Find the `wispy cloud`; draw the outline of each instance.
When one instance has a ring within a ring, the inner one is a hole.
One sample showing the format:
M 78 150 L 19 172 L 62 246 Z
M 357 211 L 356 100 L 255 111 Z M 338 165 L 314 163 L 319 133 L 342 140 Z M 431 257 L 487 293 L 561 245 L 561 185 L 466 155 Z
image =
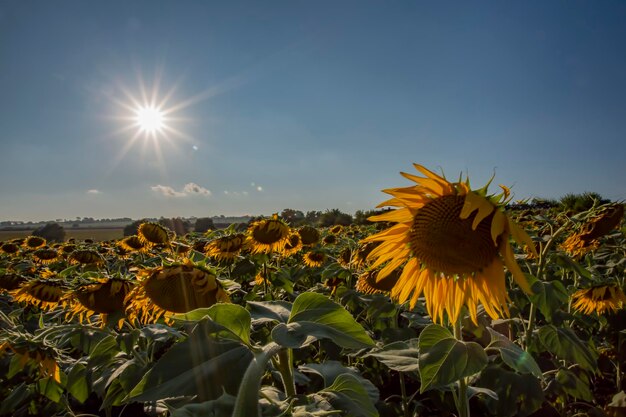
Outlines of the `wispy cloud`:
M 184 197 L 194 195 L 198 195 L 211 196 L 211 191 L 206 188 L 191 182 L 186 184 L 181 191 L 177 191 L 173 188 L 169 186 L 161 185 L 152 186 L 151 189 L 154 191 L 159 193 L 164 196 L 169 197 Z
M 95 189 L 90 189 L 85 192 L 88 194 L 102 194 L 102 191 Z
M 184 186 L 183 191 L 184 193 L 191 194 L 211 195 L 211 191 L 199 185 L 192 182 L 190 182 Z

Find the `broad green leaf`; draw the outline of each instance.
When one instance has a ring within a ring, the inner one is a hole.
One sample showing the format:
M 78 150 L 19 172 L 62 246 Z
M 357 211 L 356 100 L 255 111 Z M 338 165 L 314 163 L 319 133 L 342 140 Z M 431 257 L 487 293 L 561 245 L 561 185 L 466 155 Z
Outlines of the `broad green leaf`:
M 87 376 L 86 367 L 82 364 L 77 362 L 72 365 L 71 369 L 68 374 L 67 384 L 66 389 L 78 402 L 82 404 L 89 396 L 90 392 L 89 386 L 87 382 Z
M 541 312 L 548 321 L 552 321 L 552 315 L 558 310 L 562 308 L 566 305 L 569 299 L 569 295 L 566 289 L 560 281 L 552 281 L 546 282 L 540 281 L 536 281 L 531 288 L 534 294 L 530 297 L 537 306 Z
M 498 397 L 497 393 L 492 390 L 486 388 L 469 386 L 467 388 L 467 395 L 468 399 L 470 399 L 475 396 L 478 395 L 484 395 L 492 399 L 497 401 Z
M 171 317 L 176 320 L 191 321 L 198 321 L 207 317 L 227 331 L 225 332 L 220 331 L 219 334 L 224 337 L 235 336 L 235 339 L 243 341 L 246 345 L 250 345 L 250 332 L 251 320 L 250 313 L 244 308 L 236 304 L 224 303 L 219 303 L 207 308 L 201 308 L 193 310 L 187 313 L 174 315 Z
M 209 400 L 218 398 L 225 391 L 231 394 L 236 394 L 241 379 L 252 358 L 252 354 L 247 347 L 231 340 L 216 340 L 205 331 L 203 326 L 198 326 L 187 339 L 174 345 L 169 351 L 165 353 L 153 367 L 132 390 L 129 396 L 134 401 L 154 401 L 170 397 L 186 395 L 198 395 L 199 400 Z
M 552 325 L 547 325 L 540 328 L 538 332 L 540 341 L 547 351 L 554 354 L 561 359 L 565 359 L 574 364 L 578 364 L 584 369 L 595 372 L 596 368 L 596 355 L 588 348 L 587 344 L 580 340 L 576 334 L 570 328 L 558 328 Z
M 277 300 L 279 301 L 268 301 L 260 302 L 248 301 L 247 304 L 254 324 L 259 324 L 270 321 L 276 321 L 280 323 L 287 323 L 288 320 L 291 313 L 292 304 L 285 301 Z
M 360 324 L 343 307 L 321 294 L 307 292 L 298 296 L 293 304 L 290 317 L 286 326 L 282 324 L 277 325 L 272 333 L 273 340 L 281 344 L 280 339 L 284 342 L 284 347 L 301 347 L 316 339 L 327 338 L 343 348 L 351 348 L 355 349 L 374 346 L 374 342 L 368 335 Z M 274 338 L 274 332 L 278 338 Z
M 47 377 L 37 381 L 37 389 L 40 394 L 46 397 L 52 401 L 58 403 L 63 395 L 64 391 L 63 385 L 58 383 L 51 377 Z
M 119 353 L 122 352 L 118 345 L 115 337 L 109 335 L 99 341 L 92 349 L 89 353 L 89 363 L 88 367 L 91 368 L 106 363 Z
M 235 402 L 235 396 L 224 394 L 217 399 L 197 404 L 189 404 L 185 405 L 180 408 L 171 411 L 171 417 L 195 417 L 200 416 L 223 417 L 231 417 Z
M 412 340 L 394 342 L 384 346 L 380 349 L 376 349 L 364 356 L 365 357 L 374 357 L 391 369 L 400 372 L 418 372 L 419 368 L 418 363 L 419 354 L 418 347 L 418 339 L 410 339 Z
M 496 400 L 488 396 L 484 396 L 478 399 L 484 402 L 492 415 L 503 417 L 526 417 L 538 410 L 544 401 L 544 394 L 539 379 L 531 374 L 521 374 L 503 369 L 502 367 L 492 364 L 482 371 L 478 380 L 475 385 L 478 387 L 486 388 L 496 393 L 499 398 Z
M 446 386 L 459 380 L 464 377 L 472 375 L 483 369 L 488 364 L 488 359 L 482 347 L 474 342 L 465 342 L 455 339 L 448 330 L 438 325 L 434 324 L 425 328 L 420 335 L 419 342 L 419 371 L 421 382 L 420 392 L 424 392 L 429 389 Z
M 338 361 L 329 360 L 322 363 L 311 363 L 299 366 L 298 368 L 300 372 L 319 375 L 323 379 L 324 387 L 330 386 L 340 374 L 349 374 L 355 377 L 363 387 L 364 387 L 373 403 L 377 402 L 379 398 L 379 390 L 372 382 L 365 378 L 354 368 L 344 366 Z
M 356 377 L 350 374 L 342 374 L 337 377 L 332 385 L 317 393 L 325 398 L 332 404 L 334 408 L 347 412 L 347 415 L 354 417 L 376 417 L 379 415 L 366 390 Z
M 587 375 L 578 368 L 578 373 L 570 369 L 560 368 L 557 373 L 555 379 L 563 390 L 569 395 L 575 398 L 587 401 L 592 402 L 594 398 L 591 392 Z
M 543 376 L 541 370 L 532 356 L 503 335 L 490 328 L 487 328 L 491 336 L 491 342 L 487 348 L 497 349 L 499 351 L 503 361 L 513 369 L 521 373 L 529 373 L 539 377 Z
M 584 268 L 579 264 L 573 260 L 568 256 L 564 254 L 558 253 L 554 254 L 555 263 L 574 272 L 588 280 L 593 280 L 593 277 L 590 271 Z

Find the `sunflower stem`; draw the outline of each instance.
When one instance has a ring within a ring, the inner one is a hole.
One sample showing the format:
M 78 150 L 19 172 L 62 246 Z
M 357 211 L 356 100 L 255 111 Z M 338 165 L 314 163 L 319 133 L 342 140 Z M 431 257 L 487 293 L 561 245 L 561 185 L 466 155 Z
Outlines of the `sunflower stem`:
M 410 417 L 409 407 L 409 403 L 406 392 L 406 387 L 405 383 L 404 374 L 401 372 L 399 372 L 399 378 L 400 386 L 402 397 L 402 408 L 404 417 Z
M 459 380 L 458 389 L 459 389 L 458 393 L 457 410 L 459 414 L 459 417 L 470 417 L 469 401 L 467 394 L 467 382 L 465 376 Z M 462 341 L 462 326 L 461 321 L 462 319 L 460 315 L 454 324 L 453 330 L 454 332 L 454 336 L 457 340 Z
M 277 364 L 277 368 L 281 376 L 281 377 L 285 391 L 288 397 L 294 397 L 297 395 L 295 387 L 295 383 L 293 373 L 293 349 L 286 349 L 278 352 L 278 356 L 279 360 Z

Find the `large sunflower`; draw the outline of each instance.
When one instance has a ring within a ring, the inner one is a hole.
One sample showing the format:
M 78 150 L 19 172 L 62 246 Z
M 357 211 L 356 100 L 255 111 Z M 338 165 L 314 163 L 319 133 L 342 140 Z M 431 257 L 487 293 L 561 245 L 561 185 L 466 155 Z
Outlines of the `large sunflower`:
M 95 314 L 99 314 L 100 321 L 103 326 L 109 322 L 109 315 L 117 316 L 118 320 L 118 327 L 120 327 L 124 319 L 125 311 L 124 301 L 126 296 L 131 290 L 133 285 L 130 281 L 122 279 L 105 277 L 99 278 L 95 282 L 86 284 L 81 286 L 64 296 L 69 310 L 66 316 L 70 318 L 77 316 L 80 322 L 88 321 L 91 316 Z
M 15 301 L 22 302 L 41 308 L 43 310 L 51 310 L 60 305 L 64 305 L 62 298 L 65 291 L 65 285 L 62 281 L 47 279 L 36 279 L 23 282 L 19 287 L 9 292 Z
M 166 322 L 170 321 L 169 316 L 176 313 L 185 313 L 198 308 L 210 306 L 218 302 L 230 302 L 230 298 L 220 282 L 212 272 L 194 264 L 188 260 L 183 263 L 143 270 L 139 273 L 140 283 L 128 293 L 125 300 L 128 317 L 131 321 L 138 320 L 144 323 L 156 322 L 163 315 Z
M 289 227 L 283 220 L 279 219 L 276 213 L 270 218 L 264 219 L 253 222 L 249 227 L 248 232 L 248 238 L 247 242 L 252 253 L 262 253 L 281 252 L 286 244 L 288 240 L 291 231 Z
M 586 223 L 584 223 L 580 230 L 567 238 L 561 246 L 566 251 L 571 255 L 575 257 L 580 257 L 590 251 L 597 249 L 599 245 L 599 239 L 619 226 L 624 216 L 624 205 L 619 203 L 613 203 L 599 208 Z
M 244 247 L 245 239 L 245 235 L 241 233 L 226 235 L 210 241 L 204 248 L 205 255 L 214 257 L 219 261 L 231 261 L 236 258 Z
M 383 190 L 394 197 L 382 203 L 378 207 L 391 206 L 400 208 L 369 218 L 372 222 L 386 221 L 398 223 L 387 229 L 363 240 L 367 242 L 382 242 L 367 257 L 373 261 L 372 269 L 386 264 L 378 273 L 377 280 L 382 280 L 398 267 L 404 265 L 402 273 L 390 294 L 401 303 L 409 300 L 412 309 L 421 295 L 425 296 L 427 309 L 434 322 L 443 323 L 445 312 L 451 322 L 456 322 L 464 305 L 468 307 L 472 321 L 477 322 L 477 304 L 482 303 L 487 313 L 494 319 L 508 314 L 504 266 L 511 272 L 516 283 L 527 293 L 531 292 L 528 282 L 516 261 L 508 239 L 511 234 L 517 242 L 527 244 L 534 252 L 534 246 L 527 234 L 508 218 L 502 209 L 509 196 L 508 188 L 502 187 L 504 192 L 498 196 L 487 195 L 487 186 L 479 190 L 470 190 L 469 180 L 453 183 L 415 163 L 415 168 L 427 177 L 422 177 L 406 173 L 401 174 L 418 185 Z

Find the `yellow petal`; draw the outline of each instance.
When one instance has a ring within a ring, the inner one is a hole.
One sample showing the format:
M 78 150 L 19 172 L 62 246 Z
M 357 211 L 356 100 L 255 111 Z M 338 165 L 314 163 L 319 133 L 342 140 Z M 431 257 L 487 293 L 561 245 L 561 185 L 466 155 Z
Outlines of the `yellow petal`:
M 492 203 L 483 197 L 470 191 L 465 197 L 464 204 L 460 214 L 460 219 L 467 219 L 474 211 L 478 210 L 478 211 L 472 225 L 472 229 L 475 230 L 483 219 L 490 215 L 494 210 L 495 208 Z
M 491 225 L 491 236 L 495 245 L 499 245 L 497 240 L 500 235 L 504 232 L 507 219 L 506 215 L 501 212 L 502 211 L 495 209 L 494 214 Z M 504 238 L 508 239 L 508 235 Z
M 520 287 L 522 290 L 528 294 L 532 294 L 533 293 L 524 274 L 514 258 L 513 250 L 508 242 L 504 242 L 501 246 L 501 251 L 505 264 L 507 268 L 511 273 L 515 281 Z

